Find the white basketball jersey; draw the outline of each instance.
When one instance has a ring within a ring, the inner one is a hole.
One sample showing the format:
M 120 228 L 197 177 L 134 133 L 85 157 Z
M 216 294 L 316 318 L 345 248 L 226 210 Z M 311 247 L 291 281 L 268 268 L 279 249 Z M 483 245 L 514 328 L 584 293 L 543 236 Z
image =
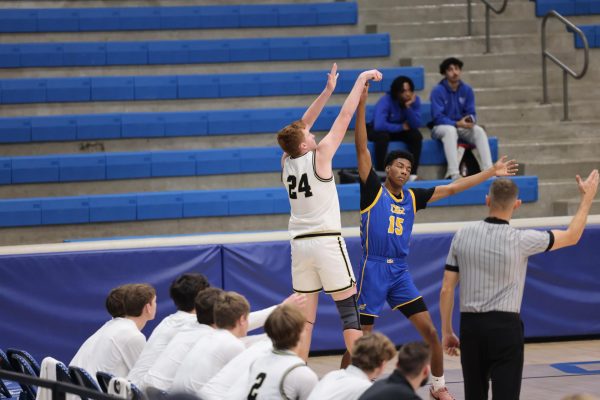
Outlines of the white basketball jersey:
M 293 370 L 297 368 L 305 367 L 306 365 L 302 359 L 292 352 L 273 350 L 271 353 L 256 360 L 250 367 L 249 380 L 246 395 L 248 399 L 259 400 L 286 399 L 287 395 L 284 396 L 283 389 L 283 382 L 286 376 Z
M 312 151 L 296 158 L 289 157 L 285 159 L 283 168 L 282 181 L 287 190 L 291 208 L 291 215 L 289 223 L 289 230 L 292 238 L 300 235 L 316 233 L 341 232 L 341 222 L 339 201 L 335 182 L 332 175 L 329 179 L 324 179 L 318 176 L 315 163 L 316 151 Z

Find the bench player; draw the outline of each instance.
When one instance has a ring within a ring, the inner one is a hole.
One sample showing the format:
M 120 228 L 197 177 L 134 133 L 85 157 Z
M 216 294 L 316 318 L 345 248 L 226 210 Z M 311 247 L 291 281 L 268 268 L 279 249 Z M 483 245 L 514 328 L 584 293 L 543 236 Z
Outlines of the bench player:
M 351 349 L 354 342 L 361 334 L 356 298 L 356 282 L 341 233 L 341 222 L 339 202 L 332 169 L 332 159 L 342 141 L 356 109 L 364 86 L 371 80 L 381 81 L 383 75 L 377 70 L 366 71 L 360 74 L 327 135 L 317 144 L 310 130 L 335 88 L 337 77 L 337 65 L 334 64 L 328 76 L 326 87 L 319 97 L 310 106 L 301 119 L 283 128 L 277 135 L 278 143 L 284 151 L 282 159 L 282 181 L 287 190 L 291 208 L 289 227 L 291 239 L 292 281 L 294 291 L 308 295 L 305 310 L 307 333 L 301 343 L 299 354 L 305 361 L 308 357 L 313 326 L 315 322 L 319 291 L 323 290 L 332 296 L 342 320 L 344 339 L 347 349 Z

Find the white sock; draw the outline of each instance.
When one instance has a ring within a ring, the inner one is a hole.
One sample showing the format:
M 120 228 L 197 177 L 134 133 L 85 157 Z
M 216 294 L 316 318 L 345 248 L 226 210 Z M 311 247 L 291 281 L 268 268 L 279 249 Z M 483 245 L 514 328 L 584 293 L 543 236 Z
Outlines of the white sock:
M 445 387 L 445 379 L 443 375 L 440 377 L 436 377 L 432 375 L 431 376 L 431 380 L 434 392 L 440 389 Z

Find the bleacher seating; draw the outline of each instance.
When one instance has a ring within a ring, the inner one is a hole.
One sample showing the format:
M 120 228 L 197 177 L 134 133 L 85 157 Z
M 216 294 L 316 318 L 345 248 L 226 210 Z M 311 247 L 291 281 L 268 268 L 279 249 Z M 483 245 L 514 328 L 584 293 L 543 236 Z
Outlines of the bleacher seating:
M 286 191 L 281 187 L 269 188 L 143 193 L 26 199 L 0 200 L 0 227 L 31 226 L 65 224 L 82 224 L 100 222 L 137 221 L 160 219 L 170 219 L 223 216 L 279 214 L 289 213 L 289 204 Z M 432 206 L 450 206 L 483 204 L 491 181 L 432 204 Z M 338 185 L 341 211 L 358 211 L 360 191 L 358 184 Z M 538 193 L 537 177 L 524 176 L 512 178 L 519 187 L 519 196 L 525 202 L 537 201 Z M 450 182 L 449 181 L 422 181 L 409 183 L 406 187 L 430 187 Z
M 18 117 L 0 118 L 0 143 L 63 141 L 151 137 L 202 136 L 267 133 L 276 132 L 291 121 L 301 118 L 306 109 L 302 107 L 267 109 L 199 111 L 148 113 L 102 114 Z M 313 131 L 324 131 L 329 129 L 340 111 L 340 106 L 326 106 L 313 127 Z M 431 120 L 429 103 L 424 103 L 421 109 L 424 125 Z M 367 119 L 371 120 L 374 106 L 367 106 Z
M 107 31 L 200 29 L 310 26 L 356 24 L 358 17 L 357 2 L 327 2 L 323 3 L 227 5 L 221 6 L 138 7 L 84 8 L 22 9 L 8 9 L 0 10 L 0 32 L 5 33 L 44 32 L 74 32 Z
M 536 16 L 542 17 L 549 11 L 553 9 L 564 16 L 586 15 L 593 14 L 600 14 L 600 2 L 596 0 L 536 0 Z
M 207 40 L 142 41 L 134 42 L 68 42 L 0 44 L 0 68 L 57 67 L 84 66 L 138 65 L 222 63 L 297 60 L 336 59 L 374 57 L 385 57 L 390 55 L 390 38 L 388 33 L 378 34 L 292 37 Z
M 113 101 L 158 100 L 204 98 L 283 96 L 317 94 L 323 90 L 327 70 L 317 71 L 267 72 L 228 74 L 182 75 L 160 76 L 134 76 L 49 78 L 37 79 L 8 79 L 0 80 L 0 98 L 2 104 L 68 102 Z M 415 82 L 415 90 L 423 90 L 425 83 L 424 67 L 400 67 L 398 68 L 381 68 L 384 78 L 381 82 L 373 82 L 370 86 L 370 91 L 375 92 L 388 91 L 394 78 L 400 75 L 408 76 Z M 336 93 L 349 93 L 361 70 L 340 70 Z
M 229 174 L 273 172 L 280 172 L 281 149 L 275 146 L 265 147 L 231 148 L 187 151 L 157 151 L 118 153 L 99 153 L 76 155 L 53 155 L 0 158 L 0 185 L 52 182 L 93 181 L 149 178 L 175 176 L 199 176 Z M 424 140 L 421 157 L 421 165 L 436 165 L 445 164 L 445 158 L 441 142 L 434 140 Z M 334 169 L 357 168 L 356 154 L 354 144 L 341 144 L 334 158 L 333 165 Z M 498 149 L 498 142 L 496 138 L 489 138 L 493 160 L 497 159 Z M 400 142 L 391 142 L 389 150 L 404 149 L 404 144 Z
M 600 23 L 595 25 L 578 25 L 578 29 L 579 27 L 587 38 L 589 48 L 593 48 L 600 47 Z M 573 31 L 574 39 L 574 43 L 576 48 L 584 48 L 583 42 L 581 38 Z

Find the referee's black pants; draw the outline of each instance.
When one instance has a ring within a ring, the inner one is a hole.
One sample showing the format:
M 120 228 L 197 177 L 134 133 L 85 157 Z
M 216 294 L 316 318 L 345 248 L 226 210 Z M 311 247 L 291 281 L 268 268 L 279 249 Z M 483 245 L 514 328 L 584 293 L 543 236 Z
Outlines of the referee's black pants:
M 417 175 L 421 152 L 423 137 L 418 129 L 410 129 L 399 132 L 373 131 L 372 129 L 368 131 L 368 139 L 374 142 L 375 146 L 375 169 L 379 171 L 385 170 L 385 158 L 387 154 L 388 145 L 390 141 L 401 141 L 407 144 L 408 150 L 413 156 L 414 162 L 411 169 L 411 174 Z
M 461 360 L 464 382 L 465 400 L 487 400 L 490 378 L 492 383 L 492 400 L 518 400 L 520 395 L 521 383 L 524 359 L 524 338 L 523 325 L 519 314 L 506 312 L 488 312 L 486 313 L 461 313 L 460 334 L 460 342 Z

